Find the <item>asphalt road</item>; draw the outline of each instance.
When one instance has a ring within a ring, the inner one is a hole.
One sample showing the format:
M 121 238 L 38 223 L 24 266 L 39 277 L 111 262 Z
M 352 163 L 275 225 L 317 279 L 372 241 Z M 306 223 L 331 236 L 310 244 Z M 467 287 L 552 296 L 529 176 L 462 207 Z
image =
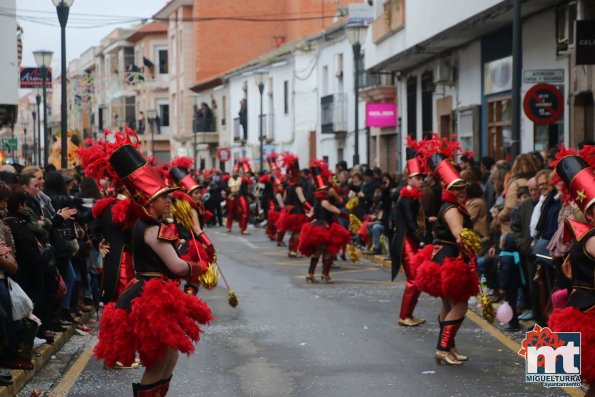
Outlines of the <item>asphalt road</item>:
M 215 291 L 201 291 L 200 295 L 213 309 L 218 321 L 207 328 L 194 356 L 180 356 L 168 396 L 250 397 L 305 396 L 345 397 L 430 396 L 568 396 L 562 389 L 547 389 L 540 385 L 524 383 L 524 359 L 472 321 L 466 320 L 458 334 L 457 348 L 472 358 L 461 367 L 435 365 L 434 355 L 438 329 L 436 318 L 440 302 L 424 294 L 420 299 L 415 315 L 429 320 L 418 328 L 405 328 L 395 325 L 404 286 L 403 275 L 391 284 L 389 272 L 376 264 L 355 264 L 339 261 L 340 268 L 332 270 L 331 275 L 337 282 L 333 285 L 305 284 L 308 258 L 288 259 L 286 248 L 279 248 L 265 238 L 262 229 L 253 229 L 250 236 L 240 236 L 237 232 L 227 235 L 221 227 L 207 230 L 217 249 L 219 261 L 224 274 L 239 298 L 239 307 L 233 308 L 227 304 L 227 293 L 221 280 Z M 131 383 L 140 380 L 142 369 L 106 370 L 88 354 L 97 339 L 92 336 L 75 336 L 64 353 L 60 353 L 19 396 L 29 396 L 31 389 L 40 388 L 44 395 L 85 397 L 132 396 Z

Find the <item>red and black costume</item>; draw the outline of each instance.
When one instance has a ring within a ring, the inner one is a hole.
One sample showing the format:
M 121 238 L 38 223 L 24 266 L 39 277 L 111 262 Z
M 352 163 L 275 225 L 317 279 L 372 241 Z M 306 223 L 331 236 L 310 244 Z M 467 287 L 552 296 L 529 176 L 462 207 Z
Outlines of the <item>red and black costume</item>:
M 134 276 L 130 246 L 131 230 L 134 220 L 129 207 L 131 203 L 130 199 L 119 194 L 116 198 L 111 197 L 99 200 L 93 207 L 92 212 L 94 220 L 90 223 L 89 228 L 95 248 L 99 250 L 99 245 L 104 238 L 109 244 L 109 251 L 103 259 L 103 264 L 101 288 L 101 301 L 105 303 L 117 300 Z
M 303 225 L 309 220 L 305 213 L 312 208 L 310 203 L 301 200 L 298 193 L 298 189 L 301 189 L 301 175 L 298 158 L 294 155 L 290 153 L 284 153 L 282 158 L 287 171 L 286 173 L 289 183 L 285 193 L 285 207 L 280 215 L 276 225 L 279 233 L 291 232 L 288 248 L 288 255 L 291 257 L 296 257 L 298 248 L 298 240 Z
M 106 367 L 113 367 L 118 361 L 127 367 L 133 362 L 137 351 L 144 366 L 150 368 L 162 360 L 170 348 L 189 354 L 193 352 L 202 331 L 198 324 L 208 324 L 213 318 L 210 308 L 197 297 L 184 294 L 179 287 L 179 277 L 169 269 L 186 265 L 188 269 L 187 278 L 194 279 L 207 270 L 202 264 L 182 261 L 175 250 L 178 239 L 175 225 L 167 225 L 153 218 L 145 209 L 154 199 L 173 190 L 165 184 L 158 174 L 135 148 L 124 144 L 110 155 L 110 163 L 132 195 L 134 201 L 132 206 L 140 217 L 133 228 L 131 246 L 135 276 L 116 303 L 107 303 L 101 319 L 99 341 L 94 350 L 95 357 L 104 361 Z M 171 377 L 152 384 L 133 384 L 134 396 L 164 396 L 167 392 Z
M 423 194 L 418 188 L 407 185 L 401 190 L 395 205 L 394 216 L 395 233 L 391 242 L 390 252 L 392 264 L 391 280 L 394 281 L 402 265 L 406 278 L 406 284 L 402 300 L 399 319 L 401 325 L 419 325 L 424 320 L 418 320 L 411 323 L 404 323 L 412 320 L 414 310 L 421 292 L 415 284 L 415 278 L 417 267 L 417 263 L 414 259 L 421 245 L 425 244 L 423 229 L 418 226 L 417 219 L 420 209 L 420 200 Z M 407 147 L 407 167 L 408 179 L 421 175 L 421 165 L 416 152 L 413 148 Z
M 565 219 L 565 239 L 574 241 L 567 259 L 570 265 L 569 277 L 573 280 L 566 308 L 555 308 L 548 320 L 548 325 L 554 332 L 581 332 L 581 379 L 593 388 L 595 384 L 595 258 L 589 254 L 586 248 L 588 240 L 595 237 L 595 225 Z M 556 167 L 557 174 L 561 177 L 574 201 L 585 214 L 590 212 L 595 201 L 595 173 L 581 157 L 575 156 L 566 156 L 559 161 Z
M 463 217 L 462 229 L 470 233 L 473 226 L 472 222 L 464 206 L 460 204 L 455 193 L 447 189 L 455 189 L 464 188 L 466 184 L 460 177 L 449 158 L 441 153 L 435 153 L 428 158 L 428 164 L 435 175 L 445 186 L 442 195 L 442 202 L 434 228 L 434 245 L 429 245 L 420 250 L 415 259 L 418 264 L 415 281 L 417 288 L 433 296 L 442 298 L 443 302 L 449 302 L 451 306 L 461 302 L 467 302 L 469 297 L 479 293 L 479 281 L 476 269 L 476 262 L 475 253 L 466 247 L 463 236 L 454 236 L 446 220 L 446 214 L 450 211 L 458 211 Z M 438 352 L 453 353 L 444 360 L 449 364 L 460 364 L 468 358 L 457 353 L 455 347 L 455 337 L 466 316 L 457 319 L 445 321 L 439 317 L 440 329 L 437 347 Z M 436 354 L 437 361 L 445 358 Z
M 248 163 L 237 162 L 234 165 L 234 175 L 227 180 L 228 196 L 226 203 L 227 209 L 227 226 L 228 232 L 231 232 L 234 219 L 238 219 L 240 230 L 242 233 L 246 233 L 249 218 L 248 185 L 252 182 L 245 176 L 240 176 L 236 173 L 239 172 L 240 165 L 246 173 L 250 170 Z
M 329 187 L 322 174 L 319 166 L 312 166 L 311 172 L 315 182 L 317 190 L 315 193 L 314 216 L 312 221 L 303 225 L 299 238 L 298 247 L 299 252 L 303 255 L 311 258 L 310 266 L 308 272 L 307 281 L 314 282 L 314 274 L 321 254 L 323 258 L 322 280 L 328 282 L 331 280 L 329 274 L 334 258 L 344 245 L 350 241 L 350 235 L 349 231 L 342 227 L 336 220 L 338 215 L 323 207 L 324 200 L 335 207 L 339 201 L 329 194 Z

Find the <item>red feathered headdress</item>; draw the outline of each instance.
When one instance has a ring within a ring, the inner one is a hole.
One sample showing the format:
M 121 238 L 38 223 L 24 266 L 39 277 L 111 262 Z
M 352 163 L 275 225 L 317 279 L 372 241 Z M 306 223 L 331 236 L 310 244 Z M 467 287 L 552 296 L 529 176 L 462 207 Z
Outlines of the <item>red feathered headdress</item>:
M 417 142 L 417 151 L 428 166 L 441 181 L 445 184 L 447 189 L 464 186 L 465 182 L 463 181 L 453 163 L 454 158 L 462 153 L 462 148 L 456 138 L 456 133 L 450 138 L 441 138 L 434 132 L 431 139 Z
M 328 163 L 322 160 L 314 159 L 310 161 L 310 168 L 315 167 L 319 169 L 319 177 L 323 179 L 319 181 L 315 180 L 316 186 L 320 188 L 320 187 L 330 185 L 332 177 L 332 173 L 328 165 Z M 314 174 L 313 177 L 314 179 Z
M 171 167 L 178 167 L 182 169 L 187 172 L 192 168 L 193 168 L 194 162 L 192 158 L 185 156 L 181 156 L 173 159 L 171 163 Z
M 127 127 L 124 132 L 118 131 L 104 130 L 105 140 L 99 139 L 95 145 L 87 147 L 79 148 L 77 152 L 86 175 L 97 180 L 106 179 L 115 182 L 119 180 L 119 176 L 115 171 L 110 163 L 109 159 L 112 153 L 119 148 L 125 145 L 132 145 L 135 149 L 140 150 L 138 136 L 134 131 Z
M 282 164 L 286 171 L 287 179 L 291 182 L 289 183 L 298 183 L 300 176 L 299 159 L 294 153 L 286 152 L 281 155 L 281 160 Z
M 557 171 L 559 162 L 566 157 L 575 156 L 581 157 L 591 169 L 595 168 L 595 146 L 589 145 L 585 145 L 580 151 L 575 148 L 567 148 L 564 144 L 560 144 L 558 153 L 556 153 L 555 159 L 551 164 Z M 576 201 L 574 196 L 576 192 L 570 192 L 566 183 L 560 183 L 564 181 L 558 171 L 552 180 L 552 184 L 556 185 L 561 184 L 561 199 L 565 204 L 573 200 Z
M 245 174 L 252 171 L 251 168 L 250 163 L 250 159 L 248 158 L 241 158 L 240 160 L 239 158 L 239 163 L 243 164 L 242 165 L 242 169 L 244 173 Z

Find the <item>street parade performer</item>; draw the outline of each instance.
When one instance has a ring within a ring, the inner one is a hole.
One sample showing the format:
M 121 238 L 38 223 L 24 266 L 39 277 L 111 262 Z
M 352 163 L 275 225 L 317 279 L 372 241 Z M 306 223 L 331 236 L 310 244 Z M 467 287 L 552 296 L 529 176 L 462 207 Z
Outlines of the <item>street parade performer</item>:
M 301 183 L 301 171 L 299 167 L 299 161 L 298 157 L 291 153 L 287 152 L 282 155 L 283 166 L 286 170 L 286 177 L 289 184 L 285 192 L 285 206 L 278 219 L 277 226 L 278 236 L 282 236 L 286 232 L 290 232 L 290 237 L 288 247 L 288 256 L 293 258 L 298 257 L 298 242 L 300 233 L 303 225 L 309 221 L 306 213 L 311 211 L 312 205 L 306 200 Z
M 250 171 L 249 163 L 244 159 L 235 162 L 233 168 L 233 175 L 227 179 L 228 195 L 226 203 L 227 209 L 227 233 L 231 232 L 234 219 L 238 219 L 241 234 L 248 235 L 247 229 L 249 216 L 249 206 L 247 197 L 248 193 L 248 186 L 250 183 L 246 173 Z M 239 175 L 241 170 L 243 175 Z
M 549 317 L 548 325 L 553 332 L 581 332 L 581 380 L 591 387 L 586 395 L 591 397 L 595 396 L 595 204 L 595 173 L 592 167 L 594 158 L 581 155 L 568 155 L 562 147 L 560 159 L 556 166 L 556 172 L 563 181 L 570 195 L 589 223 L 584 223 L 569 219 L 565 220 L 565 237 L 567 241 L 573 240 L 570 252 L 562 268 L 566 276 L 572 280 L 567 306 L 563 308 L 556 308 Z M 583 157 L 588 158 L 591 167 Z M 585 146 L 589 151 L 594 148 Z
M 178 237 L 174 226 L 162 222 L 163 217 L 171 212 L 169 193 L 176 189 L 167 186 L 159 175 L 132 145 L 122 145 L 110 155 L 109 162 L 123 183 L 129 190 L 134 201 L 131 206 L 136 211 L 139 218 L 133 228 L 131 246 L 135 276 L 117 302 L 106 305 L 100 324 L 99 341 L 94 350 L 95 356 L 104 361 L 105 366 L 113 367 L 118 361 L 127 366 L 133 362 L 137 351 L 145 369 L 140 383 L 133 383 L 133 393 L 135 397 L 146 396 L 165 396 L 178 358 L 178 351 L 188 354 L 194 352 L 195 347 L 193 343 L 198 341 L 202 331 L 198 324 L 208 324 L 213 318 L 210 308 L 197 297 L 183 293 L 179 286 L 179 279 L 187 278 L 193 281 L 207 270 L 204 263 L 183 261 L 178 255 L 176 248 Z
M 199 261 L 205 261 L 210 264 L 215 261 L 215 248 L 207 235 L 202 228 L 204 224 L 204 216 L 205 212 L 203 203 L 200 199 L 200 191 L 201 187 L 192 176 L 188 174 L 180 167 L 174 166 L 170 171 L 170 176 L 174 183 L 182 189 L 174 192 L 172 195 L 174 200 L 172 207 L 173 214 L 176 219 L 179 236 L 186 242 L 185 253 L 182 257 L 186 260 Z M 199 283 L 193 284 L 189 282 L 184 288 L 186 293 L 194 294 L 198 291 Z
M 402 265 L 406 278 L 406 284 L 402 300 L 398 324 L 402 326 L 416 326 L 425 323 L 425 319 L 414 318 L 413 313 L 421 292 L 417 287 L 415 283 L 416 267 L 417 263 L 414 259 L 420 247 L 424 247 L 424 232 L 417 222 L 417 218 L 420 211 L 420 200 L 423 194 L 420 189 L 423 184 L 422 164 L 414 147 L 406 147 L 407 163 L 405 173 L 407 177 L 407 185 L 400 190 L 395 206 L 394 224 L 396 229 L 391 244 L 390 250 L 392 265 L 392 282 L 396 277 Z M 416 141 L 411 143 L 416 145 Z
M 432 141 L 421 141 L 420 145 L 426 145 L 425 156 L 428 165 L 442 185 L 442 202 L 434 228 L 434 245 L 429 245 L 420 250 L 416 258 L 419 264 L 417 268 L 415 283 L 420 290 L 433 296 L 442 298 L 442 306 L 439 318 L 440 329 L 435 359 L 438 364 L 443 362 L 450 365 L 460 365 L 469 358 L 459 353 L 455 346 L 455 338 L 468 310 L 468 298 L 479 293 L 479 282 L 476 270 L 476 259 L 475 252 L 480 248 L 479 237 L 471 230 L 473 226 L 464 204 L 466 200 L 466 183 L 461 178 L 451 159 L 459 148 L 458 142 L 440 139 L 435 135 Z
M 323 283 L 329 284 L 334 282 L 330 276 L 330 271 L 334 258 L 341 249 L 341 247 L 349 242 L 351 238 L 350 232 L 339 224 L 335 219 L 342 214 L 340 210 L 336 205 L 338 201 L 338 197 L 335 191 L 329 187 L 330 172 L 326 163 L 319 161 L 314 161 L 310 169 L 316 187 L 312 221 L 303 225 L 299 238 L 298 248 L 301 254 L 311 258 L 306 282 L 316 283 L 315 272 L 320 256 L 324 257 L 321 279 Z

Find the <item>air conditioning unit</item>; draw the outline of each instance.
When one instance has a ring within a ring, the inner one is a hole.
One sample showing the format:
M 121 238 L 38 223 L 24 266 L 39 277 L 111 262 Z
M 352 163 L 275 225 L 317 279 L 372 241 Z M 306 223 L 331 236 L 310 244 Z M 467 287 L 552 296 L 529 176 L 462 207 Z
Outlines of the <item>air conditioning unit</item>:
M 434 84 L 450 84 L 454 83 L 453 74 L 453 69 L 451 65 L 449 59 L 441 59 L 436 62 L 434 77 Z

